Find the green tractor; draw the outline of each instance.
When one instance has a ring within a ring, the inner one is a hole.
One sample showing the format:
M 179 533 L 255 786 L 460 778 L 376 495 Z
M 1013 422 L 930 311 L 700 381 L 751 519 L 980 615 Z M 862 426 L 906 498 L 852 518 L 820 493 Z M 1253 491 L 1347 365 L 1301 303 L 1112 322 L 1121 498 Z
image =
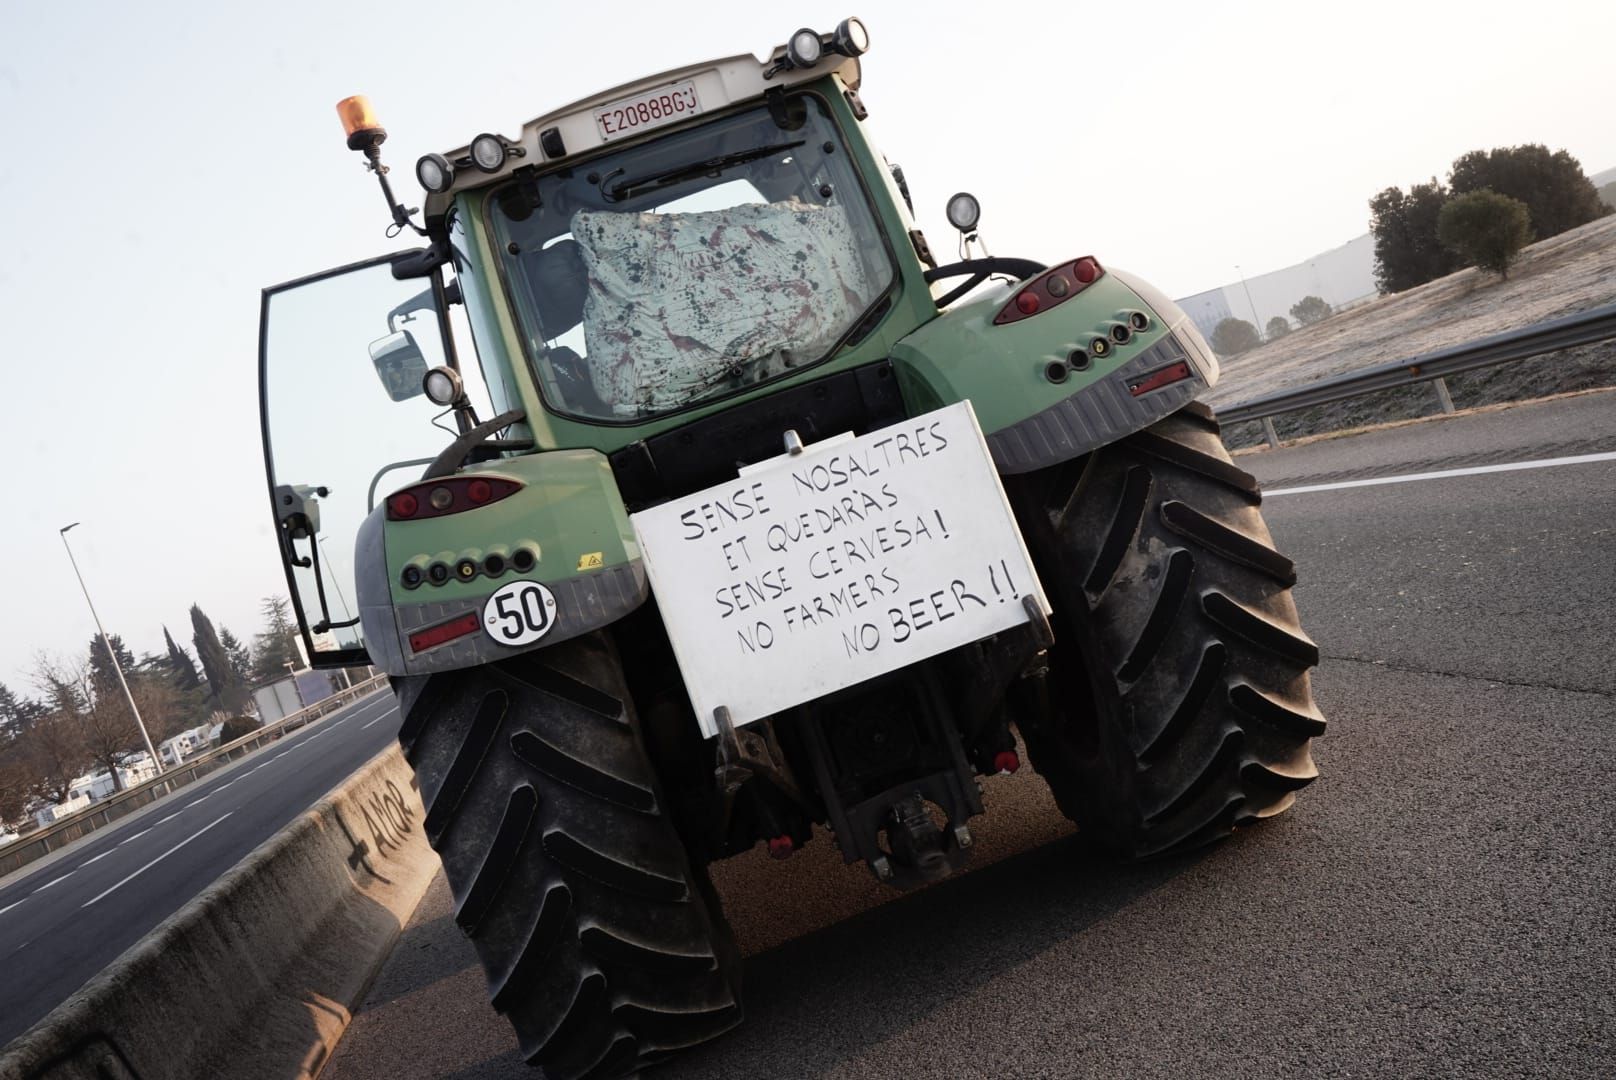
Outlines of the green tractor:
M 1126 859 L 1184 852 L 1283 811 L 1316 774 L 1308 744 L 1325 729 L 1308 684 L 1319 652 L 1297 624 L 1292 563 L 1272 548 L 1254 479 L 1231 462 L 1203 396 L 1217 378 L 1217 360 L 1184 313 L 1152 285 L 1087 255 L 1052 265 L 974 253 L 977 201 L 962 192 L 947 206 L 964 258 L 940 266 L 916 224 L 903 176 L 873 145 L 859 91 L 867 30 L 854 18 L 826 34 L 801 29 L 767 59 L 738 55 L 633 82 L 416 164 L 425 208 L 409 211 L 393 197 L 379 151 L 386 134 L 361 97 L 339 104 L 350 144 L 379 176 L 396 233 L 418 232 L 424 246 L 266 289 L 261 328 L 262 418 L 275 527 L 306 644 L 317 666 L 373 665 L 391 677 L 402 715 L 400 734 L 456 907 L 525 1056 L 554 1077 L 624 1075 L 740 1022 L 740 961 L 705 867 L 760 845 L 784 859 L 826 828 L 843 856 L 899 889 L 942 879 L 967 860 L 983 776 L 1016 771 L 1024 751 L 1082 837 Z

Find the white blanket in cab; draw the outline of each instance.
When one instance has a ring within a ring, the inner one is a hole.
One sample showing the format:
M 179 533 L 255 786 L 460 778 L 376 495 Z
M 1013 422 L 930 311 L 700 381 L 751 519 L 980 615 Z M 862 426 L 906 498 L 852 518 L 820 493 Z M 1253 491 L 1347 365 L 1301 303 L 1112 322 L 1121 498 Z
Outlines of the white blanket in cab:
M 580 211 L 572 217 L 571 231 L 580 246 L 590 278 L 582 323 L 590 373 L 596 393 L 620 415 L 672 409 L 709 395 L 729 378 L 749 383 L 818 357 L 874 298 L 846 213 L 840 207 L 794 202 L 746 204 L 719 211 L 657 214 Z

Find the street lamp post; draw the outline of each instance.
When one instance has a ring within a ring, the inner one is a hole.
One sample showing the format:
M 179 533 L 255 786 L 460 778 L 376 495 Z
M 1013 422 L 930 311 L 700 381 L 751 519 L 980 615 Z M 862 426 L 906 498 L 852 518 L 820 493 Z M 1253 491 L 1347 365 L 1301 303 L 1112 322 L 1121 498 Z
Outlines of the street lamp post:
M 135 703 L 120 664 L 97 614 L 65 534 L 80 523 L 75 522 L 61 528 L 59 532 L 97 628 L 117 676 L 125 700 L 133 716 L 155 768 L 159 774 L 165 771 L 160 757 L 157 753 Z
M 1253 315 L 1253 324 L 1260 341 L 1263 339 L 1264 333 L 1262 325 L 1250 293 L 1249 288 L 1240 266 L 1236 264 L 1236 269 Z

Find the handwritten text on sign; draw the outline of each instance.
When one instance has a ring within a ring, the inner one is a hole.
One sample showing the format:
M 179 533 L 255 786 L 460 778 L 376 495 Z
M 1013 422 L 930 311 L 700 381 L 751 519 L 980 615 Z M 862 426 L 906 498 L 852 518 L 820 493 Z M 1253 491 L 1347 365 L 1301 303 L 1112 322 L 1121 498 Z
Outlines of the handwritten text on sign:
M 725 705 L 740 725 L 1020 624 L 1026 620 L 1021 597 L 1031 594 L 1049 611 L 970 405 L 963 402 L 858 438 L 836 437 L 750 468 L 735 480 L 632 516 L 646 566 L 698 717 L 707 736 L 717 734 L 712 712 Z

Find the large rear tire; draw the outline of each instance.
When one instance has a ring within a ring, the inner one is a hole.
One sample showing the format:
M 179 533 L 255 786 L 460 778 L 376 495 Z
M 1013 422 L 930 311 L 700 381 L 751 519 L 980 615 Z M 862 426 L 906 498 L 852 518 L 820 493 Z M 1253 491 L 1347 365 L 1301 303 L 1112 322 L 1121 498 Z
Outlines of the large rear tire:
M 1049 782 L 1061 808 L 1094 843 L 1125 857 L 1144 857 L 1191 849 L 1225 836 L 1237 825 L 1279 814 L 1292 804 L 1295 792 L 1317 777 L 1309 742 L 1326 728 L 1312 697 L 1307 670 L 1318 663 L 1318 648 L 1301 630 L 1290 593 L 1296 577 L 1290 560 L 1275 550 L 1258 508 L 1261 496 L 1255 479 L 1231 463 L 1211 411 L 1198 403 L 1082 459 L 1018 479 L 1012 486 L 1030 548 L 1056 608 L 1048 701 L 1021 726 L 1032 763 Z
M 739 957 L 705 874 L 690 865 L 650 761 L 614 648 L 598 633 L 493 665 L 396 681 L 403 721 L 399 738 L 419 781 L 428 839 L 439 853 L 455 900 L 455 920 L 473 942 L 486 972 L 493 1004 L 515 1027 L 524 1057 L 554 1078 L 623 1076 L 677 1049 L 715 1037 L 740 1022 Z

